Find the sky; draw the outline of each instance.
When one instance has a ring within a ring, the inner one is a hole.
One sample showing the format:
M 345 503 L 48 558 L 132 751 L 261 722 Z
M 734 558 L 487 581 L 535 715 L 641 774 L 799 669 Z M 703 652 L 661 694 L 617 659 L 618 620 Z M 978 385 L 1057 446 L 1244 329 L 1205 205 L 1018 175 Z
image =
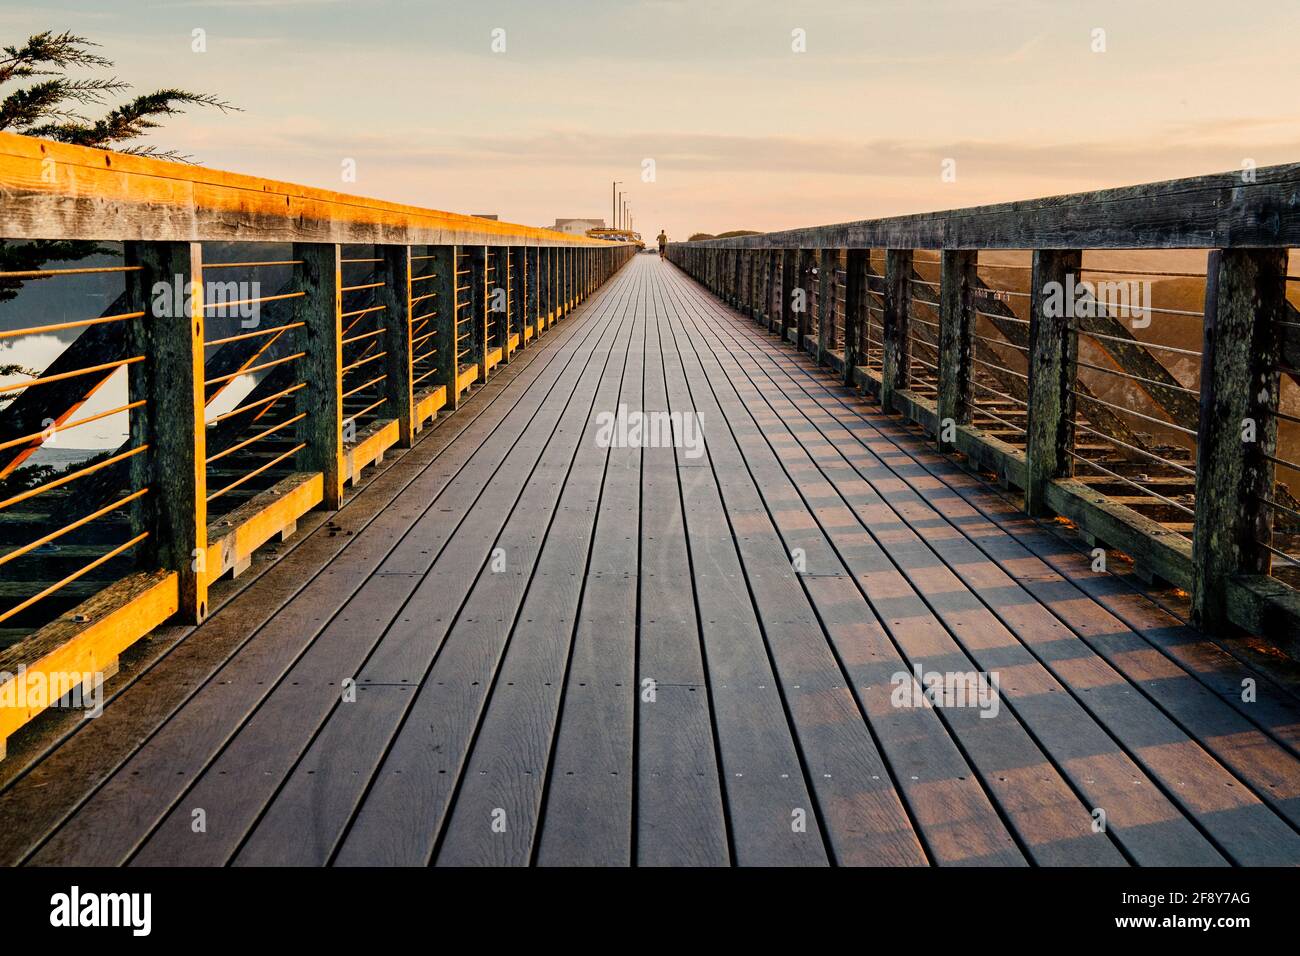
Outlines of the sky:
M 1235 7 L 1200 0 L 818 0 L 463 0 L 451 3 L 408 0 L 0 0 L 0 46 L 19 42 L 34 31 L 67 29 L 95 41 L 137 91 L 172 86 L 219 94 L 243 112 L 192 111 L 170 121 L 149 141 L 187 153 L 207 166 L 435 208 L 543 226 L 560 217 L 610 217 L 612 180 L 623 180 L 637 229 L 650 237 L 663 228 L 674 238 L 738 228 L 773 230 L 1027 198 L 1300 160 L 1300 62 L 1293 53 L 1300 13 L 1297 0 L 1264 0 Z M 347 160 L 355 161 L 356 181 L 343 180 Z

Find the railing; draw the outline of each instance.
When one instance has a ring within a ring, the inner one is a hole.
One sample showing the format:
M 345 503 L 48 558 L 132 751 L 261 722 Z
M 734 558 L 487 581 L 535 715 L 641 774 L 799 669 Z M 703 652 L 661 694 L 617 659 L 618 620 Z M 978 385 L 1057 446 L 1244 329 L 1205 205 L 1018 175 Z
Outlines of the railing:
M 1211 633 L 1234 626 L 1268 638 L 1294 656 L 1300 652 L 1300 265 L 1300 164 L 1078 195 L 669 246 L 669 258 L 730 303 L 878 397 L 885 409 L 909 417 L 936 438 L 940 446 L 1023 491 L 1027 512 L 1071 521 L 1092 547 L 1105 546 L 1130 557 L 1138 574 L 1189 591 L 1192 621 Z
M 7 736 L 89 675 L 110 674 L 121 651 L 170 616 L 195 624 L 206 616 L 211 582 L 246 570 L 257 547 L 293 533 L 297 519 L 315 506 L 340 507 L 345 486 L 393 446 L 404 447 L 442 410 L 448 410 L 613 274 L 633 252 L 631 246 L 0 133 L 0 366 L 19 366 L 0 379 L 0 757 Z M 11 693 L 19 676 L 61 689 L 55 696 Z

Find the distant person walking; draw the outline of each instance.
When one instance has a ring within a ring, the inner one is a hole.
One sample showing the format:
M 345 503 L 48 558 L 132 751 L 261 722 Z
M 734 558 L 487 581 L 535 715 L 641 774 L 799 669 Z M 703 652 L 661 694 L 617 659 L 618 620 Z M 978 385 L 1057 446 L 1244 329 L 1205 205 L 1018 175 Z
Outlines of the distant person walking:
M 657 238 L 657 239 L 661 261 L 665 256 L 668 238 L 662 228 L 661 231 Z

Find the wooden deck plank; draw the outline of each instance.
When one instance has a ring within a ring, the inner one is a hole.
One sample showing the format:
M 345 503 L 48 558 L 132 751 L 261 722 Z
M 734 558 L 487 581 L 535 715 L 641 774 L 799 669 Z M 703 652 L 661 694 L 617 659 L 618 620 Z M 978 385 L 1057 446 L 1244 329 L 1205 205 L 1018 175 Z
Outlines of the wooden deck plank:
M 664 299 L 656 285 L 656 313 L 668 410 L 682 417 L 681 439 L 697 434 L 702 443 L 691 447 L 675 444 L 676 470 L 689 554 L 691 574 L 713 705 L 718 751 L 737 865 L 824 865 L 829 861 L 817 810 L 809 792 L 807 774 L 793 737 L 787 707 L 773 670 L 758 613 L 752 601 L 702 435 L 703 423 L 686 383 L 671 326 L 676 303 Z M 686 431 L 687 416 L 695 416 L 702 431 Z
M 412 550 L 382 567 L 376 578 L 399 582 L 403 597 L 359 607 L 357 615 L 313 645 L 153 834 L 132 862 L 159 865 L 186 853 L 191 862 L 222 863 L 230 859 L 282 785 L 285 789 L 263 834 L 270 838 L 249 849 L 253 863 L 323 863 L 328 860 L 390 738 L 399 727 L 428 726 L 402 720 L 408 706 L 419 716 L 430 684 L 421 681 L 445 642 L 466 653 L 450 655 L 451 672 L 444 685 L 452 705 L 436 709 L 452 740 L 469 739 L 476 721 L 473 703 L 487 688 L 494 653 L 508 632 L 508 618 L 494 600 L 500 588 L 523 588 L 517 575 L 487 575 L 484 592 L 475 588 L 481 570 L 520 496 L 530 490 L 536 499 L 522 513 L 542 521 L 509 546 L 519 550 L 545 525 L 540 499 L 554 497 L 543 467 L 551 437 L 576 404 L 587 402 L 600 372 L 599 348 L 577 352 L 531 418 L 525 421 L 499 466 L 481 480 L 454 482 L 442 504 L 461 520 L 440 522 L 416 542 L 425 567 L 402 570 L 404 561 L 422 562 Z M 422 686 L 417 696 L 369 692 L 362 707 L 340 702 L 339 684 L 345 676 L 363 686 Z M 195 847 L 189 823 L 190 806 L 202 807 L 223 825 Z M 602 340 L 616 331 L 608 316 L 597 316 Z M 447 745 L 446 764 L 458 770 L 455 747 Z M 455 781 L 450 772 L 434 779 Z
M 952 535 L 944 536 L 933 526 L 914 528 L 907 506 L 897 507 L 881 497 L 863 475 L 878 477 L 847 449 L 842 454 L 811 425 L 816 411 L 806 396 L 800 395 L 796 406 L 780 393 L 781 383 L 764 376 L 752 385 L 785 428 L 786 445 L 796 442 L 797 455 L 785 457 L 802 490 L 815 487 L 818 479 L 828 482 L 842 503 L 856 512 L 863 530 L 876 539 L 876 562 L 885 555 L 885 535 L 890 565 L 902 571 L 978 669 L 1002 675 L 1001 695 L 1051 760 L 1051 766 L 1085 799 L 1084 810 L 1100 808 L 1108 812 L 1108 828 L 1118 838 L 1131 829 L 1147 862 L 1222 863 L 1211 847 L 1146 780 L 1133 762 L 1119 754 L 1100 726 L 1069 698 L 1051 675 L 1018 645 L 1006 626 L 973 598 L 977 592 L 984 597 L 991 569 L 989 559 L 970 553 L 958 554 L 951 564 L 944 563 L 945 549 L 951 554 Z M 1061 641 L 1050 621 L 1037 621 L 1044 641 Z M 1067 845 L 1064 858 L 1081 861 L 1086 857 Z M 846 432 L 840 446 L 855 444 Z M 744 371 L 735 369 L 741 383 L 747 379 Z M 965 667 L 959 658 L 952 666 Z M 796 423 L 805 415 L 803 429 Z M 1098 863 L 1110 854 L 1102 851 Z
M 1074 687 L 1081 700 L 1139 758 L 1170 794 L 1174 794 L 1228 852 L 1243 862 L 1277 862 L 1295 856 L 1294 833 L 1240 795 L 1231 778 L 1162 714 L 1135 696 L 1131 687 L 1088 650 L 1089 643 L 1124 641 L 1124 647 L 1105 661 L 1131 667 L 1157 656 L 1134 645 L 1141 643 L 1097 606 L 1042 592 L 1041 574 L 1028 573 L 1022 562 L 979 575 L 970 570 L 991 561 L 948 521 L 955 509 L 931 483 L 924 486 L 925 497 L 897 479 L 903 473 L 896 460 L 911 461 L 898 452 L 910 452 L 913 442 L 899 429 L 891 456 L 855 463 L 864 476 L 869 468 L 882 477 L 883 497 L 921 533 L 937 554 L 968 578 L 987 601 L 1003 600 L 1000 612 L 1061 681 Z M 1271 778 L 1258 792 L 1280 812 L 1287 812 L 1286 788 L 1294 785 L 1294 760 L 1277 746 L 1270 747 L 1257 737 L 1242 748 L 1251 751 L 1249 761 L 1242 754 L 1241 771 Z M 1166 839 L 1169 834 L 1158 832 L 1143 836 L 1148 862 L 1205 862 L 1199 853 L 1185 859 Z M 867 447 L 870 436 L 857 444 L 843 428 L 839 433 L 829 431 L 820 439 L 829 455 L 850 454 L 846 449 Z M 1184 708 L 1199 698 L 1222 721 L 1229 710 L 1219 701 L 1209 702 L 1204 688 L 1185 687 L 1177 698 Z M 1049 636 L 1062 625 L 1047 610 L 1058 605 L 1066 609 L 1063 620 L 1076 628 L 1083 641 Z M 1239 718 L 1223 738 L 1234 743 L 1251 729 Z M 1170 667 L 1138 677 L 1143 687 L 1170 677 Z M 1206 740 L 1215 741 L 1224 730 L 1221 722 L 1217 728 L 1203 727 Z M 878 415 L 867 417 L 867 424 L 883 430 L 892 427 Z M 986 526 L 1010 547 L 1020 548 L 1010 536 Z M 1038 601 L 1013 584 L 1010 569 Z M 804 390 L 801 405 L 806 411 L 812 397 Z M 1084 724 L 1070 723 L 1072 738 Z M 875 432 L 871 447 L 878 448 L 880 432 Z M 789 373 L 791 362 L 783 356 L 780 362 Z M 1132 797 L 1125 799 L 1125 810 L 1132 810 Z M 1098 805 L 1116 807 L 1118 800 Z
M 527 865 L 532 861 L 539 825 L 539 816 L 571 641 L 580 616 L 594 527 L 606 479 L 608 451 L 594 440 L 597 414 L 616 406 L 627 383 L 627 358 L 640 333 L 629 305 L 635 282 L 627 279 L 610 292 L 611 304 L 628 318 L 584 420 L 573 429 L 571 465 L 527 595 L 459 785 L 435 862 L 441 865 Z
M 789 691 L 796 694 L 795 713 L 803 713 L 814 780 L 832 781 L 821 786 L 845 786 L 844 796 L 826 802 L 847 815 L 836 822 L 842 845 L 856 822 L 854 804 L 881 800 L 891 775 L 906 802 L 932 860 L 942 864 L 1023 863 L 1023 858 L 966 760 L 931 708 L 892 708 L 890 677 L 907 666 L 864 600 L 832 566 L 833 557 L 823 541 L 813 538 L 791 542 L 788 537 L 799 516 L 771 512 L 766 496 L 785 478 L 750 442 L 747 448 L 730 429 L 732 413 L 724 409 L 695 364 L 692 369 L 697 403 L 708 419 L 727 424 L 709 437 L 724 498 L 777 659 Z M 873 820 L 875 834 L 899 832 L 885 797 Z M 791 561 L 794 546 L 803 548 L 808 573 L 796 576 Z M 866 722 L 874 728 L 891 771 L 879 757 Z
M 710 364 L 706 375 L 722 389 L 734 389 L 789 478 L 778 504 L 797 512 L 802 502 L 877 608 L 892 619 L 890 628 L 904 648 L 910 648 L 909 661 L 931 671 L 1015 673 L 1017 687 L 1001 690 L 1005 701 L 1009 690 L 1047 701 L 1055 687 L 1023 660 L 1002 660 L 988 653 L 971 653 L 971 649 L 1006 647 L 1010 635 L 920 542 L 898 515 L 882 508 L 867 508 L 837 486 L 782 419 L 782 413 L 796 419 L 799 413 L 793 406 L 776 411 L 771 383 L 756 387 L 728 350 L 721 365 Z M 1059 769 L 1046 761 L 1039 740 L 1017 710 L 1001 710 L 992 717 L 971 707 L 944 708 L 949 724 L 979 767 L 1031 854 L 1041 863 L 1079 862 L 1114 863 L 1122 861 L 1105 836 L 1091 832 L 1091 818 Z M 732 416 L 732 427 L 745 427 L 738 417 Z M 1043 726 L 1051 726 L 1051 714 L 1044 716 Z
M 1110 731 L 1127 742 L 1164 784 L 1223 843 L 1225 851 L 1243 862 L 1259 863 L 1294 858 L 1296 836 L 1260 808 L 1255 801 L 1266 803 L 1295 829 L 1296 787 L 1294 757 L 1188 674 L 1180 670 L 1102 608 L 1089 601 L 1071 583 L 1029 556 L 1014 536 L 986 521 L 978 544 L 998 559 L 1008 582 L 1013 575 L 1035 599 L 1021 596 L 1013 606 L 1040 625 L 1049 608 L 1078 633 L 1080 642 L 1047 651 L 1064 658 L 1059 669 L 1086 674 L 1089 707 L 1109 707 L 1103 718 Z M 933 479 L 913 490 L 913 500 L 924 509 L 943 507 L 946 515 L 967 502 L 947 502 Z M 1243 781 L 1256 799 L 1238 796 Z M 898 429 L 891 440 L 904 442 L 911 437 Z M 1033 641 L 1035 626 L 1022 628 L 1027 641 Z M 983 582 L 989 594 L 998 594 L 995 583 Z M 988 543 L 995 540 L 1005 554 L 998 554 Z M 1134 688 L 1147 700 L 1132 700 Z M 1212 754 L 1223 766 L 1206 759 Z M 1158 706 L 1163 698 L 1172 706 Z M 985 489 L 983 499 L 993 498 Z
M 751 712 L 760 706 L 772 721 L 779 706 L 794 730 L 800 768 L 817 799 L 817 812 L 834 862 L 882 865 L 913 865 L 927 862 L 924 851 L 843 676 L 811 616 L 804 627 L 789 620 L 786 587 L 755 586 L 751 576 L 793 584 L 790 561 L 733 529 L 721 488 L 721 474 L 740 476 L 743 465 L 699 382 L 684 365 L 681 344 L 674 335 L 673 347 L 666 350 L 672 406 L 691 406 L 700 416 L 703 433 L 719 441 L 697 465 L 681 460 L 679 468 L 710 659 L 729 659 L 748 648 L 749 656 L 728 663 L 732 673 L 715 680 L 716 695 L 724 700 L 729 687 L 736 687 L 736 696 L 756 698 L 736 703 Z M 770 781 L 784 778 L 779 762 L 757 784 L 763 789 L 749 795 L 750 806 L 784 796 Z M 743 737 L 742 725 L 756 723 L 753 713 L 738 714 L 736 733 L 749 751 L 763 749 L 762 760 L 772 761 L 772 743 Z M 730 589 L 738 591 L 733 601 L 746 607 L 742 614 L 716 600 Z M 733 488 L 732 505 L 742 493 L 752 505 L 758 500 L 755 490 Z M 809 832 L 814 822 L 808 803 L 791 804 L 807 811 Z M 733 810 L 737 834 L 746 822 L 739 811 Z M 696 406 L 692 392 L 699 390 L 708 411 Z M 735 777 L 729 771 L 724 776 L 730 793 Z
M 336 862 L 346 865 L 381 863 L 427 864 L 432 859 L 451 802 L 463 776 L 487 697 L 502 681 L 496 674 L 507 641 L 540 633 L 544 626 L 536 623 L 537 606 L 520 603 L 533 591 L 528 579 L 545 576 L 541 600 L 557 622 L 567 601 L 559 581 L 550 579 L 555 551 L 572 552 L 574 540 L 550 539 L 554 515 L 598 388 L 622 374 L 619 357 L 630 326 L 623 314 L 609 308 L 610 334 L 591 353 L 581 382 L 556 429 L 556 439 L 538 468 L 547 467 L 519 505 L 528 514 L 520 517 L 513 542 L 504 548 L 508 567 L 515 553 L 522 576 L 500 584 L 490 570 L 476 582 L 471 600 L 440 654 L 421 682 L 419 694 L 395 737 L 339 848 Z M 523 814 L 493 806 L 481 817 L 483 839 L 516 842 Z M 436 604 L 443 596 L 435 586 L 424 597 Z M 578 582 L 567 577 L 562 583 L 576 594 Z M 533 768 L 516 767 L 522 776 Z M 493 824 L 504 825 L 505 831 L 492 830 Z M 507 814 L 497 819 L 498 808 Z
M 553 361 L 477 444 L 466 440 L 456 451 L 466 459 L 434 499 L 412 500 L 416 513 L 394 537 L 373 533 L 370 549 L 350 548 L 320 576 L 311 592 L 303 592 L 188 701 L 187 705 L 153 735 L 35 855 L 33 859 L 112 864 L 124 861 L 222 748 L 305 650 L 326 638 L 327 643 L 344 641 L 353 630 L 374 622 L 376 610 L 393 615 L 414 586 L 418 568 L 432 565 L 428 540 L 451 531 L 444 507 L 461 514 L 500 464 L 560 375 L 565 363 Z M 337 589 L 350 594 L 340 610 L 328 594 Z M 329 673 L 325 683 L 341 681 L 351 670 L 342 667 Z M 554 355 L 577 357 L 568 342 Z
M 633 862 L 634 830 L 636 668 L 641 495 L 641 451 L 635 444 L 610 448 L 606 479 L 595 530 L 582 607 L 573 640 L 555 737 L 535 858 L 538 864 L 548 866 L 627 866 Z M 627 357 L 624 388 L 619 397 L 633 408 L 643 406 L 646 323 L 640 322 Z M 637 284 L 634 307 L 644 309 L 646 285 L 643 277 Z
M 496 391 L 475 399 L 460 415 L 442 421 L 410 450 L 391 457 L 387 467 L 368 476 L 363 493 L 351 495 L 339 513 L 306 515 L 300 522 L 300 533 L 275 554 L 265 572 L 214 585 L 211 600 L 212 613 L 203 626 L 201 639 L 183 640 L 194 628 L 167 628 L 161 642 L 178 641 L 166 655 L 166 667 L 149 667 L 109 700 L 115 704 L 97 720 L 94 736 L 75 732 L 88 726 L 80 721 L 66 740 L 0 795 L 0 816 L 24 821 L 25 826 L 0 828 L 0 865 L 13 865 L 26 857 L 46 837 L 190 697 L 243 643 L 316 579 L 369 526 L 380 532 L 364 539 L 378 544 L 410 523 L 410 501 L 428 502 L 453 459 L 452 441 L 464 433 L 472 444 L 477 438 L 470 426 L 489 429 L 511 409 Z M 533 350 L 501 378 L 519 381 L 524 388 L 547 364 L 533 362 L 540 352 Z M 339 587 L 318 587 L 313 600 L 343 600 Z
M 724 865 L 730 862 L 730 844 L 714 734 L 712 693 L 705 670 L 673 448 L 642 446 L 639 647 L 638 652 L 636 861 L 642 865 Z M 643 410 L 648 414 L 669 411 L 663 369 L 661 326 L 653 298 L 647 304 Z

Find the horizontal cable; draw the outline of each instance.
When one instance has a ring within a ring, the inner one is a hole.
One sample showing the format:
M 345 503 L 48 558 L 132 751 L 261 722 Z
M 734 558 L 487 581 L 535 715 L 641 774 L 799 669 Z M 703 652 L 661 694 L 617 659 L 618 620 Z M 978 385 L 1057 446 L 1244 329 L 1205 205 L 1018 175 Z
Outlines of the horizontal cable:
M 86 320 L 80 320 L 5 331 L 0 331 L 0 339 L 4 339 L 61 331 L 76 328 L 81 328 L 129 320 L 144 317 L 145 311 L 138 311 L 109 316 L 105 316 Z
M 1109 476 L 1140 491 L 1145 495 L 1161 501 L 1166 504 L 1194 517 L 1194 510 L 1179 502 L 1172 500 L 1156 491 L 1125 476 L 1106 468 L 1097 462 L 1070 450 L 1069 455 L 1087 464 L 1096 470 Z
M 365 390 L 371 386 L 386 379 L 386 373 L 373 378 L 341 394 L 340 399 L 346 399 Z
M 114 266 L 112 267 L 89 267 L 62 269 L 46 269 L 4 272 L 0 272 L 0 280 L 9 279 L 22 279 L 43 278 L 70 275 L 116 273 L 134 272 L 142 270 L 142 266 Z
M 57 431 L 65 432 L 82 425 L 91 423 L 113 415 L 129 411 L 146 405 L 148 401 L 142 399 L 83 418 L 61 424 L 57 424 L 19 438 L 0 443 L 0 450 L 25 444 L 43 438 L 49 433 Z
M 230 446 L 223 450 L 207 457 L 204 465 L 209 465 L 264 438 L 307 418 L 306 413 L 299 413 L 298 415 L 274 425 L 243 441 Z
M 1173 385 L 1114 369 L 1093 364 L 1077 358 L 1074 363 L 1079 367 L 1090 369 L 1128 380 L 1136 381 L 1156 387 L 1199 397 L 1199 391 L 1180 385 Z
M 1190 350 L 1176 347 L 1141 341 L 1133 338 L 1120 337 L 1088 330 L 1071 324 L 1070 329 L 1084 335 L 1097 339 L 1102 339 L 1147 349 L 1155 349 L 1198 358 L 1203 354 L 1197 350 Z
M 352 371 L 364 365 L 374 361 L 387 355 L 388 351 L 383 351 L 365 357 L 343 367 L 342 370 L 345 373 Z
M 239 300 L 223 300 L 203 303 L 203 310 L 220 309 L 228 309 L 245 305 L 265 303 L 300 298 L 306 295 L 305 290 L 287 293 Z
M 301 443 L 256 469 L 241 477 L 230 484 L 207 496 L 206 502 L 210 503 L 217 498 L 222 496 L 295 454 L 306 447 L 306 443 Z
M 240 415 L 264 405 L 268 405 L 286 396 L 306 387 L 306 383 L 298 383 L 279 392 L 255 402 L 240 406 L 228 412 L 214 417 L 209 424 L 213 424 Z
M 364 333 L 360 333 L 354 336 L 341 338 L 340 344 L 344 346 L 375 337 L 386 333 L 386 328 L 382 326 L 378 328 Z
M 1112 444 L 1125 448 L 1155 462 L 1180 472 L 1190 477 L 1196 478 L 1195 470 L 1174 462 L 1148 451 L 1113 437 L 1083 424 L 1076 422 L 1074 424 L 1075 429 L 1084 431 Z
M 371 313 L 386 310 L 386 305 L 378 305 L 355 310 L 342 312 L 339 318 L 344 319 L 358 317 Z
M 0 624 L 71 583 L 147 538 L 150 532 L 145 531 L 115 548 L 31 597 L 0 614 Z
M 388 400 L 386 396 L 355 413 L 344 420 L 345 425 L 349 422 L 354 422 L 358 419 L 377 408 Z
M 299 352 L 289 356 L 246 368 L 224 375 L 205 379 L 205 385 L 213 385 L 232 380 L 241 376 L 250 374 L 290 362 L 302 357 L 307 353 Z
M 300 321 L 284 325 L 274 326 L 212 340 L 204 343 L 206 348 L 282 332 L 305 326 L 305 322 Z
M 204 262 L 201 267 L 205 270 L 235 268 L 290 266 L 300 265 L 303 260 L 294 259 L 290 260 L 261 261 L 241 262 Z
M 0 566 L 18 558 L 38 548 L 123 506 L 147 494 L 149 489 L 145 488 L 129 494 L 115 502 L 105 506 L 94 512 L 19 548 L 0 556 Z
M 1126 408 L 1100 399 L 1092 395 L 1070 388 L 1070 392 L 1078 397 L 1128 415 L 1132 415 L 1161 426 L 1171 428 L 1193 437 L 1198 437 L 1197 431 Z
M 68 372 L 34 378 L 29 380 L 0 386 L 0 393 L 24 389 L 31 386 L 56 382 L 65 380 L 102 371 L 111 370 L 144 361 L 145 356 L 136 356 L 131 358 L 102 364 Z
M 34 497 L 47 491 L 59 487 L 121 461 L 148 450 L 150 445 L 144 444 L 99 462 L 45 483 L 35 488 L 28 489 L 10 498 L 0 502 L 0 510 Z
M 991 363 L 971 355 L 971 361 L 992 369 L 1010 374 L 1022 379 L 1028 382 L 1028 375 L 1018 372 L 1002 366 Z

